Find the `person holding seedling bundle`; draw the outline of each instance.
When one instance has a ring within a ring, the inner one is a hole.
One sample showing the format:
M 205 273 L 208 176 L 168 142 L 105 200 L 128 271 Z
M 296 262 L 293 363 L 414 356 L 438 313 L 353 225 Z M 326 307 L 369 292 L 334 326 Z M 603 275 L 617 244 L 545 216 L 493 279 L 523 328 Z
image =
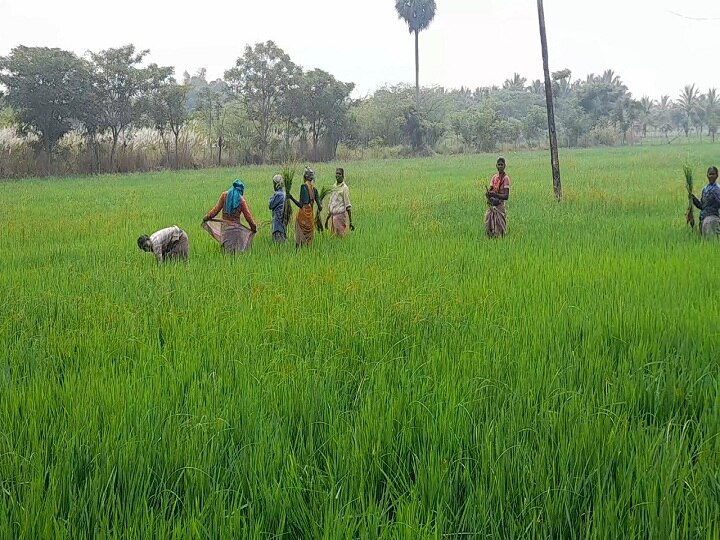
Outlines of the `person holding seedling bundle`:
M 328 208 L 328 215 L 325 221 L 325 228 L 328 229 L 328 222 L 330 222 L 330 233 L 335 236 L 344 237 L 348 231 L 348 221 L 350 230 L 355 230 L 352 221 L 351 204 L 349 194 L 349 189 L 345 181 L 343 168 L 337 168 L 335 173 L 336 179 L 336 185 L 330 190 L 330 198 Z
M 214 239 L 220 243 L 225 251 L 231 253 L 249 250 L 253 237 L 257 230 L 257 226 L 250 211 L 244 196 L 244 184 L 240 179 L 236 179 L 229 190 L 222 193 L 216 205 L 204 216 L 202 226 Z M 222 209 L 222 221 L 212 220 Z M 241 215 L 248 221 L 249 229 L 241 223 Z
M 287 238 L 287 230 L 283 214 L 286 198 L 283 186 L 284 180 L 281 174 L 277 174 L 272 178 L 273 184 L 274 192 L 270 198 L 269 203 L 269 208 L 272 213 L 272 234 L 273 240 L 277 243 L 284 243 Z
M 703 190 L 700 200 L 691 193 L 692 202 L 701 212 L 700 216 L 701 232 L 703 237 L 720 238 L 720 186 L 717 185 L 718 173 L 718 168 L 712 165 L 707 172 L 708 183 Z
M 177 226 L 172 226 L 160 230 L 149 236 L 145 235 L 140 236 L 137 241 L 138 247 L 142 250 L 148 252 L 152 252 L 155 256 L 158 263 L 173 259 L 178 259 L 187 260 L 189 249 L 189 243 L 187 234 Z
M 313 205 L 317 205 L 318 214 L 322 209 L 317 189 L 314 187 L 315 173 L 311 169 L 306 167 L 303 177 L 305 182 L 301 185 L 299 201 L 294 198 L 292 194 L 288 191 L 286 195 L 299 209 L 296 219 L 295 234 L 296 247 L 311 245 L 314 235 L 315 218 L 313 212 Z
M 489 207 L 485 216 L 485 227 L 487 236 L 492 237 L 501 237 L 505 235 L 507 227 L 505 201 L 509 200 L 510 178 L 505 172 L 506 163 L 505 158 L 501 157 L 497 160 L 496 166 L 498 174 L 494 175 L 491 181 L 490 187 L 486 190 L 486 196 Z

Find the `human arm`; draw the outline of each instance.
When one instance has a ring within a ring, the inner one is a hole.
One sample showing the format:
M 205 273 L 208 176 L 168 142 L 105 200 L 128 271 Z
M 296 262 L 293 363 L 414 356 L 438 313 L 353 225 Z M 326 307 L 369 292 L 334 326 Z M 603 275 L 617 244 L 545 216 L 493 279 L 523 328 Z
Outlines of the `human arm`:
M 215 206 L 210 210 L 206 214 L 203 219 L 203 222 L 208 221 L 216 216 L 224 206 L 226 197 L 226 192 L 223 192 Z
M 506 175 L 501 178 L 497 175 L 493 177 L 493 179 L 489 187 L 486 191 L 486 196 L 491 204 L 496 205 L 503 201 L 509 200 L 510 177 Z M 493 188 L 498 185 L 497 189 Z
M 354 230 L 354 227 L 352 219 L 352 205 L 350 199 L 349 190 L 346 184 L 343 193 L 343 202 L 345 206 L 345 211 L 347 212 L 349 221 L 349 226 L 351 230 Z
M 252 232 L 257 232 L 257 226 L 250 211 L 246 201 L 244 197 L 242 197 L 240 205 L 240 211 L 247 221 L 249 225 Z
M 318 212 L 322 211 L 322 206 L 317 189 L 313 187 L 314 197 L 318 210 Z
M 696 198 L 693 194 L 690 194 L 690 197 L 693 204 L 697 209 L 702 210 L 703 210 L 703 205 L 701 201 Z
M 290 191 L 289 190 L 286 194 L 286 197 L 290 199 L 298 208 L 302 208 L 302 204 L 294 198 Z M 302 186 L 301 188 L 301 195 L 302 193 Z
M 507 201 L 509 198 L 509 188 L 505 187 L 496 192 L 491 191 L 487 192 L 493 197 L 502 200 Z

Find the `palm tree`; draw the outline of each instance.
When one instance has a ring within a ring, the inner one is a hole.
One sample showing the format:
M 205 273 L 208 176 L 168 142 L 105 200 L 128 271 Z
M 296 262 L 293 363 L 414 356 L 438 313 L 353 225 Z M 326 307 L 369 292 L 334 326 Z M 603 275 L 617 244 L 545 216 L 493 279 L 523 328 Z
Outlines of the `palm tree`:
M 647 129 L 648 125 L 652 122 L 652 112 L 654 105 L 654 101 L 647 96 L 643 96 L 639 103 L 640 120 L 642 126 L 643 138 L 646 138 L 647 134 Z
M 672 130 L 671 111 L 673 107 L 673 103 L 669 95 L 662 95 L 654 111 L 654 117 L 653 122 L 665 136 L 666 140 L 668 140 L 668 133 Z
M 600 78 L 601 82 L 614 86 L 618 86 L 622 85 L 620 78 L 615 73 L 612 69 L 607 69 Z
M 718 98 L 716 88 L 710 88 L 706 96 L 705 107 L 706 119 L 708 126 L 708 132 L 712 137 L 712 141 L 715 142 L 715 138 L 720 122 L 720 102 Z
M 544 93 L 544 89 L 543 84 L 541 80 L 537 79 L 538 80 L 534 80 L 529 88 L 532 94 L 541 95 Z
M 562 195 L 559 162 L 556 130 L 554 114 L 554 107 L 552 91 L 553 90 L 550 75 L 548 57 L 548 53 L 544 13 L 543 0 L 537 0 L 541 44 L 544 72 L 546 100 L 551 154 L 551 163 L 553 178 L 553 187 L 556 200 L 560 202 Z
M 525 86 L 527 79 L 523 77 L 518 73 L 514 73 L 512 78 L 505 80 L 503 84 L 503 89 L 521 91 L 525 90 Z
M 686 85 L 683 89 L 678 100 L 678 106 L 683 112 L 685 116 L 685 121 L 683 127 L 687 138 L 688 137 L 690 128 L 699 103 L 699 90 L 696 89 L 694 84 L 692 85 Z
M 399 17 L 407 23 L 409 32 L 415 34 L 415 61 L 416 83 L 416 109 L 419 110 L 419 53 L 418 38 L 419 32 L 427 29 L 434 18 L 436 11 L 436 4 L 435 0 L 396 0 L 395 6 Z

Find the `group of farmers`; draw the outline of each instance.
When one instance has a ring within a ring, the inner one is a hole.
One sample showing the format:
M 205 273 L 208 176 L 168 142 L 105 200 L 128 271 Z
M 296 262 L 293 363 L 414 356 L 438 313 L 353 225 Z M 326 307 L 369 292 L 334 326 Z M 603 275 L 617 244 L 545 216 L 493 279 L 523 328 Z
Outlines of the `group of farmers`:
M 229 190 L 222 193 L 217 203 L 203 218 L 203 227 L 229 252 L 246 251 L 258 227 L 244 197 L 244 183 L 236 179 Z M 269 209 L 272 213 L 272 237 L 275 242 L 284 243 L 287 238 L 287 223 L 286 196 L 298 209 L 295 225 L 295 242 L 297 247 L 309 245 L 313 240 L 316 223 L 315 206 L 319 217 L 322 206 L 318 192 L 314 185 L 315 172 L 306 167 L 298 201 L 290 192 L 285 193 L 282 175 L 276 175 L 272 178 L 274 191 L 269 202 Z M 505 170 L 507 161 L 501 156 L 496 163 L 497 173 L 493 177 L 485 194 L 488 206 L 485 216 L 485 230 L 488 237 L 503 237 L 507 230 L 505 202 L 509 199 L 510 179 Z M 708 184 L 704 187 L 700 199 L 691 194 L 692 203 L 700 210 L 700 232 L 705 237 L 720 238 L 720 187 L 717 183 L 719 169 L 713 165 L 707 172 Z M 325 223 L 333 236 L 344 237 L 349 230 L 354 230 L 349 192 L 343 168 L 338 168 L 335 174 L 336 182 L 329 194 L 329 210 Z M 137 239 L 139 248 L 154 253 L 159 262 L 171 258 L 187 258 L 189 247 L 187 234 L 176 225 L 160 230 L 150 236 L 144 235 Z M 222 209 L 222 221 L 213 220 Z M 241 216 L 245 218 L 249 228 L 241 223 Z
M 275 243 L 284 243 L 287 239 L 287 226 L 290 213 L 285 198 L 298 208 L 295 224 L 295 243 L 297 247 L 306 246 L 312 243 L 317 220 L 322 209 L 322 204 L 315 184 L 315 172 L 307 167 L 304 172 L 298 200 L 289 192 L 285 193 L 282 175 L 276 175 L 272 178 L 273 190 L 268 206 L 272 214 L 272 237 Z M 237 178 L 228 190 L 222 193 L 214 207 L 210 209 L 202 219 L 202 226 L 229 254 L 248 250 L 258 227 L 244 195 L 245 185 Z M 189 252 L 189 242 L 187 233 L 177 226 L 170 226 L 149 235 L 140 236 L 137 241 L 138 248 L 154 254 L 158 262 L 174 259 L 187 259 Z M 345 169 L 337 168 L 335 175 L 336 182 L 329 193 L 328 213 L 324 227 L 329 228 L 331 236 L 345 237 L 350 230 L 354 230 L 349 188 L 345 182 Z M 221 212 L 222 220 L 214 219 Z M 243 217 L 248 225 L 242 222 Z

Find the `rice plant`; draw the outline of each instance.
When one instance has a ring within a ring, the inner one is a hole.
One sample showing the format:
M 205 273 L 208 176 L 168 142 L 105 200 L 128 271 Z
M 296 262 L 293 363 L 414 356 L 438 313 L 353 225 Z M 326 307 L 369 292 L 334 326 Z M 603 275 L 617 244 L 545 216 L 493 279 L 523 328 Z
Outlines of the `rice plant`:
M 283 182 L 285 190 L 286 196 L 283 209 L 282 218 L 283 225 L 287 228 L 292 219 L 293 210 L 292 208 L 292 204 L 287 195 L 291 193 L 293 181 L 297 168 L 295 164 L 284 164 L 281 169 L 281 175 L 283 178 Z
M 686 222 L 693 230 L 695 226 L 694 207 L 692 198 L 693 196 L 693 172 L 692 167 L 688 164 L 683 165 L 683 169 L 685 180 L 685 184 L 688 196 L 688 207 L 686 213 Z
M 720 534 L 720 410 L 717 399 L 720 313 L 701 298 L 714 298 L 716 285 L 707 272 L 720 262 L 717 245 L 691 241 L 676 221 L 678 196 L 685 193 L 676 176 L 690 148 L 697 168 L 717 158 L 713 144 L 563 150 L 564 202 L 555 203 L 545 152 L 507 154 L 513 182 L 507 207 L 508 235 L 500 241 L 486 240 L 477 176 L 494 170 L 496 155 L 320 164 L 318 174 L 331 174 L 338 165 L 350 169 L 353 212 L 365 225 L 340 243 L 318 234 L 309 250 L 274 244 L 269 229 L 260 229 L 248 254 L 224 256 L 197 222 L 231 176 L 244 178 L 251 207 L 272 173 L 270 167 L 250 167 L 221 174 L 208 170 L 8 182 L 0 187 L 0 373 L 0 538 L 609 538 L 718 538 Z M 190 261 L 160 265 L 134 245 L 137 237 L 174 223 L 189 232 Z

